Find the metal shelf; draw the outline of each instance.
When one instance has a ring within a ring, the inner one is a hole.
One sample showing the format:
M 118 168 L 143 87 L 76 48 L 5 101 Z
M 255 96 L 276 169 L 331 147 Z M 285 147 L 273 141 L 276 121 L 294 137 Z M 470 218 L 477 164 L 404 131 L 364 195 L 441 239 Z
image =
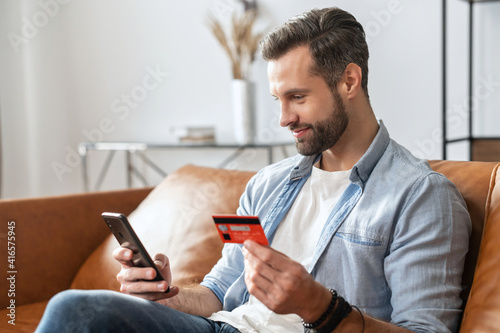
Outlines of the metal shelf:
M 446 66 L 447 62 L 447 0 L 442 0 L 442 81 L 443 98 L 442 103 L 442 132 L 443 136 L 442 149 L 443 153 L 442 154 L 444 160 L 447 160 L 447 148 L 449 144 L 466 141 L 469 142 L 469 160 L 476 160 L 479 156 L 475 152 L 475 141 L 484 141 L 486 140 L 493 141 L 497 140 L 500 145 L 500 137 L 476 137 L 473 133 L 473 115 L 472 111 L 473 107 L 473 66 L 474 54 L 473 49 L 474 8 L 474 3 L 497 2 L 500 0 L 461 0 L 469 3 L 469 39 L 468 44 L 469 42 L 468 84 L 469 103 L 468 108 L 468 133 L 466 137 L 454 139 L 448 139 L 447 122 L 447 70 Z
M 146 156 L 145 152 L 153 150 L 197 150 L 201 149 L 234 150 L 229 156 L 219 163 L 218 168 L 222 168 L 226 167 L 248 149 L 255 149 L 267 151 L 267 163 L 270 164 L 274 162 L 274 148 L 281 149 L 282 156 L 289 157 L 285 147 L 295 144 L 292 142 L 280 142 L 265 144 L 253 144 L 245 145 L 229 144 L 207 143 L 189 143 L 169 144 L 157 143 L 135 142 L 80 142 L 78 151 L 82 162 L 82 173 L 84 188 L 86 192 L 99 190 L 105 178 L 116 152 L 124 152 L 126 157 L 127 188 L 132 186 L 132 176 L 134 176 L 145 186 L 150 186 L 143 175 L 134 164 L 132 160 L 132 155 L 138 156 L 146 166 L 162 177 L 166 177 L 168 173 Z M 91 188 L 89 179 L 88 168 L 88 154 L 92 151 L 107 151 L 108 153 L 102 167 L 101 167 L 97 178 L 95 187 Z

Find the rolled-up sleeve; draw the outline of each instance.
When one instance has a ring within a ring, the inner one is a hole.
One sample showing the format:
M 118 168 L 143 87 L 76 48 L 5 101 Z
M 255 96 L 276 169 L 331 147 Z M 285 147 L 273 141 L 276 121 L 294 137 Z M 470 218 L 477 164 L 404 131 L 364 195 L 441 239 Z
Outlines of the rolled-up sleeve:
M 234 284 L 237 279 L 241 277 L 244 271 L 244 259 L 241 250 L 241 244 L 225 244 L 222 251 L 222 256 L 217 263 L 205 277 L 201 284 L 202 285 L 210 289 L 218 298 L 222 304 L 225 304 L 225 296 L 229 288 Z M 240 198 L 237 213 L 239 215 L 251 215 L 252 190 L 254 187 L 255 179 L 255 175 L 249 182 L 246 187 L 246 190 Z

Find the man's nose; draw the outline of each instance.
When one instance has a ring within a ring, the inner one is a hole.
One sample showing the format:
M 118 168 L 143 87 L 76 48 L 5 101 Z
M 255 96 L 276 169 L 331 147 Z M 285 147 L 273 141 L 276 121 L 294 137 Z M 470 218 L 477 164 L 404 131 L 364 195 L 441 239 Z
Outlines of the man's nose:
M 287 127 L 293 124 L 297 121 L 297 117 L 298 118 L 296 114 L 288 104 L 289 103 L 281 103 L 280 122 L 280 126 L 285 127 Z

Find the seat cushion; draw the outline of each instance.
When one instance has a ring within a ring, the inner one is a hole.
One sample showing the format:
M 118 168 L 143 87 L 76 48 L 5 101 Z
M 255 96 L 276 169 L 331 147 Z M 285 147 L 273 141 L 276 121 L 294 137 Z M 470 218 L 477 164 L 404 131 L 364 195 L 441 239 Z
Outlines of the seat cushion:
M 48 301 L 44 301 L 16 307 L 15 312 L 15 326 L 8 323 L 8 320 L 12 320 L 8 317 L 9 311 L 8 309 L 4 309 L 0 311 L 0 318 L 3 318 L 0 321 L 0 331 L 5 333 L 10 332 L 14 333 L 14 332 L 18 333 L 22 332 L 31 333 L 35 330 L 42 316 Z
M 129 217 L 131 224 L 151 256 L 157 253 L 164 253 L 169 257 L 172 269 L 173 285 L 181 285 L 199 283 L 215 264 L 221 255 L 222 245 L 212 219 L 211 214 L 235 214 L 240 198 L 248 181 L 254 173 L 207 168 L 188 165 L 167 176 L 163 182 L 157 186 Z M 92 254 L 81 268 L 70 288 L 87 289 L 104 289 L 119 290 L 119 285 L 115 277 L 121 268 L 112 257 L 112 251 L 119 246 L 117 242 L 111 234 Z

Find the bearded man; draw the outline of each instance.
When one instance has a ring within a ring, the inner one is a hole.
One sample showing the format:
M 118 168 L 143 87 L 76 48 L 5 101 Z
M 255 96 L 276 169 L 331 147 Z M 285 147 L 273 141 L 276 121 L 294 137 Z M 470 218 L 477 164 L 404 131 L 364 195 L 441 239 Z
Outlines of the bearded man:
M 220 260 L 199 286 L 188 288 L 169 286 L 171 280 L 168 257 L 159 253 L 154 257 L 167 281 L 153 282 L 154 269 L 133 267 L 131 250 L 118 248 L 113 255 L 123 266 L 118 276 L 122 294 L 109 291 L 68 291 L 55 296 L 49 304 L 38 331 L 61 331 L 71 323 L 83 331 L 216 332 L 449 332 L 456 330 L 461 312 L 461 279 L 471 226 L 465 203 L 456 188 L 444 176 L 432 171 L 427 162 L 418 159 L 391 139 L 383 122 L 377 120 L 371 107 L 368 92 L 368 50 L 363 29 L 352 15 L 338 8 L 314 9 L 292 19 L 268 35 L 262 42 L 262 55 L 267 61 L 271 94 L 281 105 L 280 125 L 290 130 L 295 139 L 299 155 L 264 168 L 252 178 L 240 200 L 238 214 L 259 216 L 271 246 L 263 246 L 247 240 L 244 245 L 226 244 Z M 92 304 L 95 318 L 87 320 L 75 308 L 82 304 Z

